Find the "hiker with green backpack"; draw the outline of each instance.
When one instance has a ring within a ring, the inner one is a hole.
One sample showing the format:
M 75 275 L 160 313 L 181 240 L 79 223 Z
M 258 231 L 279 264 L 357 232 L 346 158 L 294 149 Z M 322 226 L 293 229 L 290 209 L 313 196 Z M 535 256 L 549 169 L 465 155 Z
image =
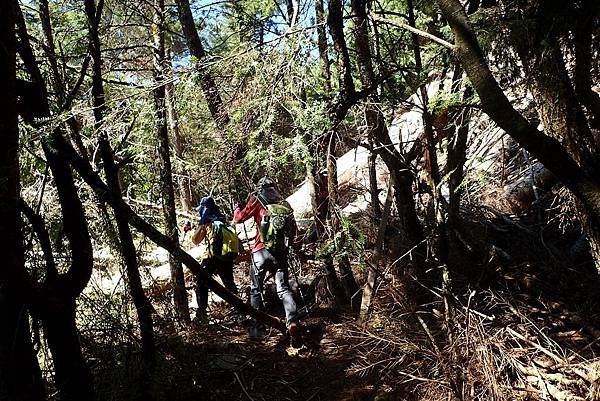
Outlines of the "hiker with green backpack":
M 218 274 L 224 286 L 230 291 L 237 295 L 237 289 L 233 276 L 233 269 L 234 261 L 239 252 L 239 240 L 234 228 L 230 227 L 225 221 L 225 217 L 220 211 L 213 198 L 209 196 L 201 199 L 200 205 L 195 210 L 200 214 L 199 225 L 192 237 L 192 241 L 196 246 L 204 242 L 206 246 L 201 264 L 209 275 Z M 206 312 L 208 305 L 208 286 L 196 275 L 196 297 L 198 305 L 195 321 L 202 322 L 207 320 Z
M 250 197 L 246 204 L 239 202 L 234 212 L 234 223 L 238 224 L 253 218 L 258 228 L 254 247 L 252 251 L 250 277 L 250 302 L 253 307 L 260 310 L 264 308 L 262 297 L 263 282 L 268 271 L 272 274 L 275 281 L 278 297 L 282 301 L 286 315 L 286 324 L 293 343 L 298 343 L 300 339 L 297 308 L 289 285 L 288 268 L 288 251 L 296 239 L 296 225 L 291 207 L 278 192 L 273 181 L 265 176 L 259 180 L 256 191 Z M 250 337 L 260 337 L 264 335 L 264 327 L 258 322 L 254 321 L 250 329 Z

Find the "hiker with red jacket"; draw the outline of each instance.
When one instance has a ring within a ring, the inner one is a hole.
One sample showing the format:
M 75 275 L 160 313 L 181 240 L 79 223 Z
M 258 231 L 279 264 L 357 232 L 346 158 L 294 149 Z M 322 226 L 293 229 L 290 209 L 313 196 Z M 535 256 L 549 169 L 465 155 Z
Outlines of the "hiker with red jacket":
M 253 193 L 246 204 L 239 203 L 234 212 L 234 223 L 241 223 L 252 218 L 258 230 L 252 254 L 250 277 L 251 282 L 250 293 L 250 301 L 252 306 L 257 309 L 263 309 L 262 290 L 266 273 L 270 272 L 274 278 L 279 299 L 282 301 L 286 315 L 286 324 L 293 343 L 299 341 L 298 313 L 289 284 L 288 271 L 288 250 L 295 240 L 296 226 L 291 207 L 278 192 L 273 181 L 265 176 L 258 181 L 257 191 Z M 264 335 L 264 327 L 255 320 L 250 330 L 251 337 L 259 337 Z

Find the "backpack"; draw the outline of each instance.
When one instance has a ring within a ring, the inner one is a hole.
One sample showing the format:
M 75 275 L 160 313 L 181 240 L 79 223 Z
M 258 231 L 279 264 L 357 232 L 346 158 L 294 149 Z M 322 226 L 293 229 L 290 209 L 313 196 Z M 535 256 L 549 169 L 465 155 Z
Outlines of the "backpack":
M 234 229 L 226 223 L 219 221 L 214 221 L 213 226 L 214 242 L 212 245 L 212 252 L 215 257 L 224 260 L 231 261 L 237 258 L 240 248 L 240 241 Z
M 286 250 L 293 235 L 294 220 L 293 211 L 291 207 L 287 201 L 283 201 L 279 203 L 271 204 L 266 204 L 261 196 L 256 196 L 259 201 L 267 211 L 260 225 L 260 235 L 266 249 L 270 251 L 281 252 Z

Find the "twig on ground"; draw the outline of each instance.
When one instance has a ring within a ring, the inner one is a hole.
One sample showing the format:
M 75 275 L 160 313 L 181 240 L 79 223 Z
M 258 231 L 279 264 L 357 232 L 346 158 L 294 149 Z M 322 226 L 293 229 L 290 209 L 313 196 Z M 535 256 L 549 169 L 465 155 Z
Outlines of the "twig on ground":
M 250 401 L 255 401 L 249 394 L 246 389 L 241 380 L 237 372 L 233 372 L 236 378 L 242 389 L 242 390 L 246 396 L 247 396 Z

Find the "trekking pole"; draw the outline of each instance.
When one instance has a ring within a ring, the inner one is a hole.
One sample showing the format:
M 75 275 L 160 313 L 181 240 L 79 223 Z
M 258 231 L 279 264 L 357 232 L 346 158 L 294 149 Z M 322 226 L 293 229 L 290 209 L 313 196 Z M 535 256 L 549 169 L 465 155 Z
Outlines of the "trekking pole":
M 308 305 L 304 296 L 303 291 L 301 287 L 301 283 L 300 283 L 298 274 L 294 266 L 290 266 L 295 280 L 296 280 L 297 285 L 299 294 L 304 306 L 298 311 L 298 315 L 302 315 L 302 313 L 307 316 L 310 312 Z M 294 255 L 294 259 L 296 262 L 297 256 L 294 250 L 292 248 L 292 254 Z

